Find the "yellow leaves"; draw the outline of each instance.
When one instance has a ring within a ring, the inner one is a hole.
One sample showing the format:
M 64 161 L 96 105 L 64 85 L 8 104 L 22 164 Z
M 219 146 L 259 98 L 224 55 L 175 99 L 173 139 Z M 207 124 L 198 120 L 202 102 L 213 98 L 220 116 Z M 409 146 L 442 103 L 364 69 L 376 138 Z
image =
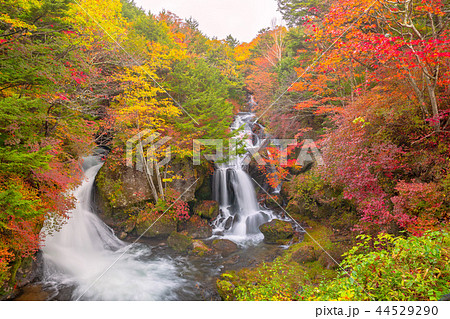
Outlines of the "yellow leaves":
M 8 14 L 3 13 L 1 14 L 0 15 L 0 21 L 1 21 L 6 24 L 9 24 L 11 29 L 23 28 L 32 31 L 36 30 L 36 26 L 28 24 L 25 22 L 18 19 L 11 18 Z
M 6 13 L 0 13 L 0 22 L 2 22 L 9 25 L 10 29 L 14 30 L 24 28 L 22 29 L 27 29 L 30 31 L 34 31 L 37 29 L 35 25 L 29 24 L 17 18 L 13 18 Z M 29 11 L 33 9 L 39 9 L 42 5 L 42 1 L 34 0 L 11 0 L 13 1 L 8 1 L 7 5 L 17 8 L 17 11 Z
M 368 124 L 365 120 L 364 117 L 358 117 L 356 118 L 351 122 L 356 125 L 361 124 L 361 128 L 362 128 Z
M 188 58 L 186 51 L 182 45 L 168 46 L 159 42 L 146 41 L 142 53 L 138 60 L 142 62 L 138 65 L 127 67 L 122 73 L 117 76 L 117 80 L 125 84 L 123 92 L 117 99 L 118 120 L 135 126 L 139 120 L 140 129 L 147 128 L 153 129 L 164 128 L 168 120 L 181 115 L 181 111 L 167 93 L 162 80 L 158 74 L 170 72 L 174 63 Z M 144 41 L 143 37 L 136 40 Z
M 122 7 L 120 0 L 109 0 L 106 6 L 103 0 L 77 0 L 77 2 L 72 3 L 68 12 L 68 16 L 63 20 L 75 26 L 77 33 L 84 36 L 82 38 L 74 37 L 74 41 L 82 43 L 88 48 L 92 47 L 95 43 L 97 41 L 101 40 L 106 42 L 112 44 L 116 41 L 122 41 L 126 33 L 126 26 L 127 24 L 121 13 Z
M 185 50 L 177 46 L 173 48 L 170 48 L 160 43 L 154 42 L 147 42 L 147 48 L 148 54 L 145 58 L 149 61 L 151 61 L 151 63 L 154 68 L 158 67 L 159 68 L 168 68 L 176 61 L 180 61 L 187 58 L 187 54 Z
M 251 54 L 251 49 L 254 48 L 255 44 L 250 43 L 243 43 L 235 48 L 234 53 L 234 57 L 237 62 L 243 62 L 248 60 Z
M 164 126 L 168 118 L 178 116 L 182 113 L 173 103 L 166 93 L 166 91 L 158 84 L 159 78 L 156 72 L 156 66 L 164 65 L 169 67 L 169 61 L 156 56 L 150 56 L 150 62 L 125 69 L 124 72 L 117 77 L 120 82 L 126 83 L 123 93 L 117 98 L 118 120 L 127 124 L 137 125 L 138 121 L 141 129 L 148 128 L 156 128 Z M 154 49 L 157 49 L 155 45 Z
M 163 178 L 162 181 L 165 182 L 174 182 L 172 181 L 183 179 L 183 177 L 179 175 L 174 175 L 172 176 L 171 176 L 167 178 Z M 174 172 L 167 172 L 169 174 Z

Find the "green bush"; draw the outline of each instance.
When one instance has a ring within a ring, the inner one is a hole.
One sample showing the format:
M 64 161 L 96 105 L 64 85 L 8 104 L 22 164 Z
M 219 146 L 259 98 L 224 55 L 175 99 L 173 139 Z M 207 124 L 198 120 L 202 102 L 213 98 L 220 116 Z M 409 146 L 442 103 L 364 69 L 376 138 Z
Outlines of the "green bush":
M 303 272 L 301 267 L 295 263 L 287 263 L 281 259 L 277 259 L 271 263 L 265 263 L 253 269 L 241 269 L 238 273 L 232 272 L 223 274 L 217 282 L 218 291 L 224 300 L 255 301 L 264 301 L 268 300 L 277 301 L 283 301 L 295 299 Z
M 450 236 L 448 232 L 428 232 L 421 237 L 396 237 L 386 234 L 380 234 L 374 238 L 364 235 L 358 237 L 362 241 L 345 254 L 346 258 L 341 265 L 344 270 L 339 277 L 330 281 L 323 281 L 318 287 L 306 286 L 302 294 L 304 300 L 384 300 L 388 301 L 411 300 L 437 300 L 443 295 L 450 292 Z

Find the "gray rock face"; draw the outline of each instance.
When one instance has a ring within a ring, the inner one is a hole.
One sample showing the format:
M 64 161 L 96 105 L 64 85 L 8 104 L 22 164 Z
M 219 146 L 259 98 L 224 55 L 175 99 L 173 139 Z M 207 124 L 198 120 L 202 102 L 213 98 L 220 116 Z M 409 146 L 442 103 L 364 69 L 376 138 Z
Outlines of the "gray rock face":
M 106 163 L 97 174 L 95 183 L 99 194 L 103 202 L 106 209 L 114 209 L 128 207 L 132 206 L 144 201 L 154 200 L 145 174 L 133 168 L 123 166 L 119 166 L 113 171 L 108 168 L 108 163 Z M 168 186 L 183 195 L 181 199 L 187 202 L 195 199 L 195 191 L 202 186 L 203 178 L 198 179 L 199 175 L 192 163 L 190 159 L 186 159 L 181 162 L 170 164 L 170 169 L 182 178 L 173 180 Z M 157 183 L 155 179 L 155 185 L 157 188 Z
M 122 232 L 129 234 L 135 229 L 138 235 L 142 234 L 149 225 L 147 222 L 140 222 L 137 226 L 130 222 L 129 216 L 138 217 L 146 206 L 148 202 L 155 202 L 145 174 L 133 168 L 119 165 L 111 169 L 111 163 L 107 161 L 96 176 L 95 185 L 94 200 L 95 204 L 98 208 L 98 213 L 102 220 L 119 234 Z M 198 179 L 198 174 L 190 159 L 186 159 L 175 163 L 170 163 L 170 170 L 181 176 L 181 179 L 176 180 L 166 185 L 181 194 L 186 193 L 181 197 L 186 202 L 194 200 L 195 190 L 202 186 L 203 177 L 194 183 Z M 164 236 L 168 236 L 172 231 L 176 231 L 176 222 L 164 222 L 163 218 L 163 226 L 160 221 L 152 227 L 155 230 L 150 230 L 144 235 L 147 237 Z

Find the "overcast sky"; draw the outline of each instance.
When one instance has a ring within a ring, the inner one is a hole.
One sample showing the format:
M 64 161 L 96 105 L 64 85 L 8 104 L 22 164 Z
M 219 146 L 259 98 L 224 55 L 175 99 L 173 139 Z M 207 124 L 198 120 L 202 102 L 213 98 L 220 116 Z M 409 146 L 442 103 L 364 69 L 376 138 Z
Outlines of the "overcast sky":
M 277 0 L 135 0 L 136 4 L 146 10 L 154 14 L 158 14 L 163 8 L 174 13 L 184 19 L 192 17 L 199 22 L 199 29 L 208 36 L 223 39 L 230 34 L 242 42 L 249 42 L 256 36 L 259 30 L 271 26 L 271 22 L 273 18 L 277 18 L 277 24 L 281 23 L 281 16 L 277 9 Z

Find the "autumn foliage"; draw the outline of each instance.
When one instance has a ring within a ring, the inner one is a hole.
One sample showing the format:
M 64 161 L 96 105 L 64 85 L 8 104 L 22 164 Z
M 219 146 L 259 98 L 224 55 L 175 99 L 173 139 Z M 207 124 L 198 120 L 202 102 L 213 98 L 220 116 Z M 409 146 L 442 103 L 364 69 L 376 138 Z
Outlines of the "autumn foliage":
M 448 200 L 444 197 L 448 181 L 449 132 L 449 82 L 450 42 L 448 4 L 444 1 L 382 1 L 350 0 L 319 3 L 296 0 L 279 0 L 279 7 L 291 28 L 280 34 L 281 56 L 271 65 L 276 28 L 267 30 L 258 36 L 248 49 L 251 70 L 246 83 L 259 104 L 257 110 L 261 121 L 278 138 L 297 138 L 300 147 L 302 138 L 313 138 L 320 144 L 325 165 L 315 168 L 330 187 L 342 190 L 343 197 L 356 205 L 361 220 L 353 230 L 372 233 L 381 231 L 392 232 L 406 230 L 417 236 L 429 229 L 437 229 L 448 220 Z M 279 178 L 289 178 L 286 170 L 297 171 L 292 164 L 284 169 L 268 170 L 267 176 L 272 183 Z
M 387 233 L 426 236 L 428 230 L 439 230 L 449 223 L 450 162 L 450 31 L 449 2 L 442 0 L 377 0 L 277 0 L 289 28 L 275 25 L 263 30 L 249 43 L 239 43 L 232 37 L 222 40 L 206 38 L 193 19 L 183 20 L 168 11 L 156 16 L 137 8 L 132 1 L 110 1 L 90 0 L 75 2 L 68 0 L 5 0 L 0 3 L 0 237 L 0 296 L 15 284 L 15 271 L 23 259 L 32 257 L 41 245 L 40 230 L 45 219 L 55 217 L 63 221 L 74 204 L 71 192 L 81 181 L 80 159 L 99 145 L 111 150 L 105 167 L 113 171 L 126 165 L 126 142 L 144 130 L 147 135 L 138 139 L 132 151 L 151 155 L 143 165 L 152 197 L 146 204 L 152 214 L 159 214 L 168 208 L 175 219 L 189 219 L 189 208 L 172 186 L 180 174 L 157 165 L 167 155 L 165 146 L 154 150 L 141 140 L 151 136 L 171 147 L 173 157 L 180 160 L 192 157 L 192 139 L 227 139 L 233 134 L 229 129 L 234 113 L 242 110 L 248 96 L 252 96 L 260 130 L 265 130 L 268 138 L 295 139 L 297 144 L 285 150 L 271 144 L 261 152 L 268 165 L 259 167 L 272 190 L 279 189 L 283 182 L 309 169 L 295 162 L 306 139 L 313 139 L 321 149 L 324 165 L 313 165 L 312 174 L 298 179 L 306 183 L 301 198 L 328 204 L 337 198 L 353 209 L 358 220 L 351 230 L 367 234 Z M 325 188 L 333 189 L 325 199 Z

